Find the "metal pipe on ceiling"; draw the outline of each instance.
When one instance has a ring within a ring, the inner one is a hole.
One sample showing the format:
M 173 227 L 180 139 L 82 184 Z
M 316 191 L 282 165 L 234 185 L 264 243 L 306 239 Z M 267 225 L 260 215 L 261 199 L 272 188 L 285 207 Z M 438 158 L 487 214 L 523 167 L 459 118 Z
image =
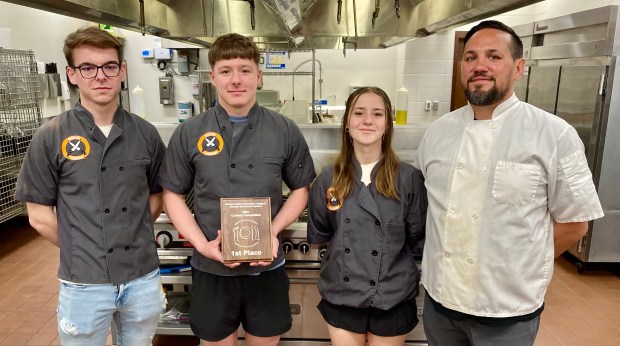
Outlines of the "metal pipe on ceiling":
M 372 14 L 372 27 L 374 30 L 375 26 L 376 20 L 379 14 L 380 8 L 380 0 L 375 0 L 375 10 Z

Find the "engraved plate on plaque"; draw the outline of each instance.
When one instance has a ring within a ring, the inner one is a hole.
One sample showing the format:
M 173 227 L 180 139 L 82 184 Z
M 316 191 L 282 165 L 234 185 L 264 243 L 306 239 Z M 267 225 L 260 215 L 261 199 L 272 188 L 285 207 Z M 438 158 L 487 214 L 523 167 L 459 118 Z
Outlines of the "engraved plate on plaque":
M 221 209 L 222 251 L 224 263 L 239 262 L 272 261 L 271 213 L 270 198 L 266 197 L 259 197 L 255 198 L 220 198 Z

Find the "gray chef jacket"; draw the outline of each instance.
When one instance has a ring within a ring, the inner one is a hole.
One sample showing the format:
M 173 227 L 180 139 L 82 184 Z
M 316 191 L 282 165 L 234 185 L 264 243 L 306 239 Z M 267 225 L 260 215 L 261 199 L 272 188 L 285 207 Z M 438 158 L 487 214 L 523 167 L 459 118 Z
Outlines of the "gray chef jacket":
M 158 175 L 165 151 L 165 147 L 155 127 L 146 121 L 117 107 L 114 117 L 114 124 L 107 139 L 95 124 L 92 115 L 78 102 L 74 108 L 61 114 L 47 122 L 34 134 L 20 172 L 16 187 L 15 199 L 22 201 L 56 207 L 60 248 L 60 266 L 58 276 L 61 280 L 89 284 L 122 284 L 142 276 L 154 270 L 159 266 L 148 199 L 150 195 L 161 192 L 162 188 L 158 182 Z
M 310 243 L 330 243 L 321 264 L 321 271 L 318 285 L 322 298 L 333 304 L 359 308 L 373 307 L 378 309 L 387 310 L 402 302 L 413 299 L 417 295 L 420 274 L 415 262 L 414 253 L 420 255 L 424 238 L 427 201 L 423 178 L 419 170 L 406 163 L 400 163 L 396 178 L 397 190 L 400 200 L 388 198 L 377 192 L 375 182 L 377 170 L 382 161 L 376 165 L 371 173 L 371 183 L 367 186 L 361 182 L 361 169 L 359 163 L 354 158 L 355 176 L 357 181 L 352 192 L 342 200 L 341 207 L 336 210 L 328 209 L 329 199 L 327 192 L 333 181 L 333 164 L 325 167 L 311 188 L 308 207 L 309 212 L 308 239 Z
M 248 115 L 248 121 L 243 124 L 234 124 L 230 121 L 227 112 L 219 105 L 185 121 L 177 128 L 170 139 L 161 175 L 162 185 L 165 189 L 184 196 L 194 186 L 194 218 L 208 240 L 217 239 L 217 231 L 221 228 L 220 209 L 220 198 L 249 197 L 271 197 L 271 217 L 274 218 L 283 205 L 282 181 L 292 190 L 309 185 L 316 175 L 308 147 L 297 125 L 289 119 L 277 113 L 254 104 Z M 204 256 L 195 250 L 191 260 L 192 267 L 204 272 L 225 276 L 254 274 L 274 268 L 282 264 L 283 256 L 281 248 L 275 261 L 269 266 L 250 267 L 247 263 L 231 269 L 218 262 Z M 233 137 L 233 126 L 237 126 Z

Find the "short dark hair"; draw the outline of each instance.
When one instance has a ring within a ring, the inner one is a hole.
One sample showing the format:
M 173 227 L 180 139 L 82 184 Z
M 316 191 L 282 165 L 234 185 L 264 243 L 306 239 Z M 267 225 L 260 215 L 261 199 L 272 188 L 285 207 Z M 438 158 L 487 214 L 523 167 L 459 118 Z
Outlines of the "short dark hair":
M 492 20 L 489 20 L 481 22 L 469 30 L 464 39 L 464 44 L 466 44 L 473 35 L 477 32 L 483 29 L 494 29 L 508 33 L 511 37 L 511 44 L 510 49 L 513 60 L 519 59 L 523 57 L 523 44 L 519 36 L 515 33 L 513 29 L 502 23 L 498 21 Z
M 75 48 L 82 45 L 87 45 L 102 48 L 114 48 L 117 52 L 118 58 L 118 62 L 122 63 L 122 50 L 123 44 L 118 39 L 108 32 L 97 27 L 93 26 L 85 26 L 69 34 L 66 38 L 64 43 L 63 52 L 69 66 L 73 67 L 74 63 L 72 53 Z
M 247 59 L 254 61 L 258 65 L 260 58 L 260 53 L 257 47 L 252 40 L 237 33 L 231 33 L 218 37 L 210 48 L 208 54 L 208 58 L 210 66 L 213 68 L 216 62 L 222 60 L 227 60 L 236 58 Z

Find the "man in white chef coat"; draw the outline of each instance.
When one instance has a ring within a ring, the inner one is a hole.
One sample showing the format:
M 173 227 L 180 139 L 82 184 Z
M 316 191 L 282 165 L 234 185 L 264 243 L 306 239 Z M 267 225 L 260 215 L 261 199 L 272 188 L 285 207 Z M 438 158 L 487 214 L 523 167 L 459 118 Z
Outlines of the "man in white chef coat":
M 419 146 L 418 165 L 425 177 L 429 203 L 426 238 L 422 264 L 422 282 L 427 292 L 424 315 L 424 327 L 430 345 L 533 345 L 544 306 L 544 296 L 552 276 L 554 259 L 582 237 L 588 231 L 588 221 L 602 217 L 603 213 L 587 163 L 583 145 L 574 128 L 560 118 L 518 100 L 513 91 L 513 85 L 524 72 L 523 45 L 512 29 L 497 21 L 484 21 L 471 29 L 465 37 L 464 54 L 461 63 L 461 80 L 469 104 L 440 118 L 429 127 Z

